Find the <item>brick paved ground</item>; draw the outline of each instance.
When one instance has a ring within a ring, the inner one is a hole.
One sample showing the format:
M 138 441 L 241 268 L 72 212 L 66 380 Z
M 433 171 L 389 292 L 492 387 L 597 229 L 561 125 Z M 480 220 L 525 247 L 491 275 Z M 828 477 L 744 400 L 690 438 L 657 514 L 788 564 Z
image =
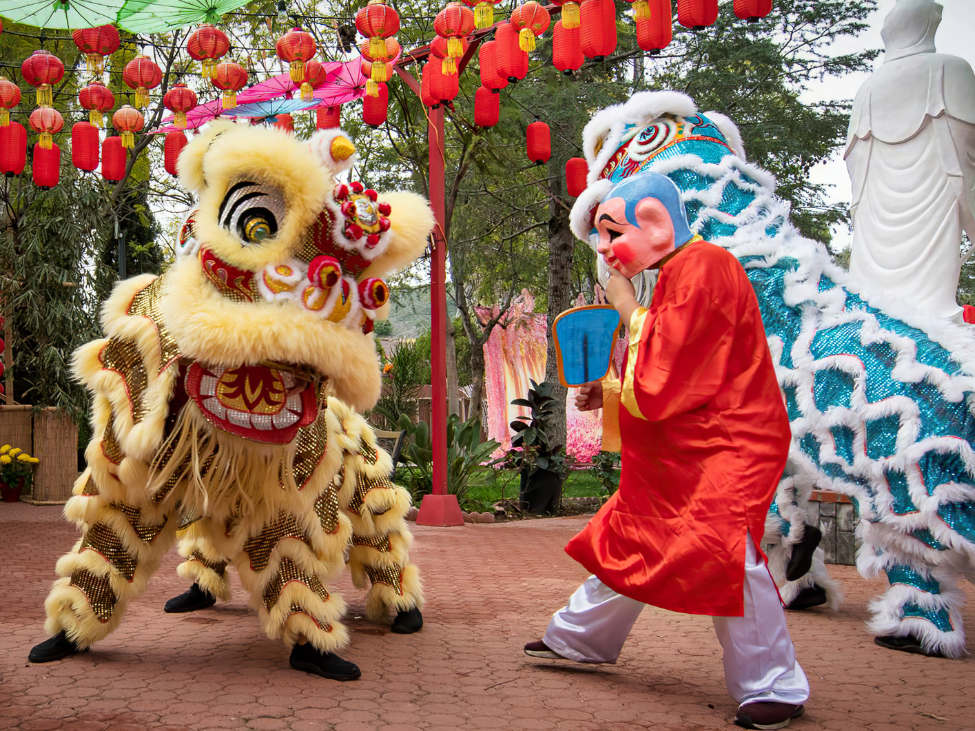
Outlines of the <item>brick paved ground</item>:
M 179 558 L 170 552 L 145 596 L 131 606 L 122 627 L 87 653 L 43 666 L 25 662 L 30 646 L 43 639 L 42 608 L 56 558 L 75 541 L 75 530 L 60 518 L 60 509 L 0 503 L 0 546 L 4 548 L 3 583 L 4 606 L 0 619 L 0 728 L 78 731 L 154 729 L 203 729 L 402 731 L 409 729 L 626 730 L 684 731 L 729 727 L 735 708 L 724 688 L 720 652 L 709 620 L 648 608 L 639 620 L 617 666 L 582 666 L 567 662 L 534 661 L 521 654 L 522 643 L 540 637 L 550 615 L 585 576 L 561 550 L 567 539 L 584 524 L 585 517 L 444 529 L 417 528 L 414 555 L 424 574 L 428 601 L 423 632 L 401 637 L 357 617 L 363 613 L 362 595 L 345 580 L 340 587 L 349 603 L 353 642 L 344 654 L 364 670 L 361 680 L 342 684 L 288 669 L 286 648 L 265 638 L 237 583 L 233 602 L 190 615 L 164 615 L 162 603 L 186 587 L 174 572 Z M 881 591 L 883 583 L 862 581 L 851 567 L 832 567 L 848 597 L 839 615 L 817 610 L 789 616 L 792 635 L 814 691 L 806 716 L 792 723 L 797 730 L 975 729 L 975 657 L 948 662 L 878 649 L 864 628 L 869 599 Z M 968 609 L 964 621 L 975 628 L 975 611 Z

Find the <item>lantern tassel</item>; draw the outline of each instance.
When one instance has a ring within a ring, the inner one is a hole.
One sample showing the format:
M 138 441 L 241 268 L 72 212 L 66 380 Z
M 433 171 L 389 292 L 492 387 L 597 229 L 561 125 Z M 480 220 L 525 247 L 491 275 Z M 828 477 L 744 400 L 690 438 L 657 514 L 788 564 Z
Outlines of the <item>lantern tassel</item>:
M 308 82 L 302 82 L 300 89 L 300 97 L 302 101 L 313 101 L 314 89 Z
M 135 106 L 140 109 L 148 108 L 149 100 L 149 90 L 145 87 L 139 87 L 136 89 L 135 100 Z
M 566 2 L 562 7 L 562 20 L 563 28 L 568 29 L 578 28 L 580 24 L 580 7 L 578 3 L 574 2 Z
M 104 120 L 103 115 L 101 111 L 96 109 L 89 110 L 89 122 L 94 126 L 98 128 L 102 128 L 104 124 Z
M 129 131 L 123 131 L 120 135 L 123 148 L 128 149 L 134 148 L 135 142 L 135 136 L 133 132 Z
M 386 60 L 388 57 L 385 39 L 381 37 L 377 36 L 370 39 L 369 50 L 369 54 L 372 60 Z
M 174 121 L 176 126 L 181 129 L 185 128 L 187 124 L 187 117 L 186 112 L 176 112 L 174 116 Z
M 488 28 L 494 24 L 493 4 L 488 2 L 482 2 L 476 5 L 474 12 L 476 28 L 480 29 Z
M 456 59 L 451 57 L 444 57 L 441 66 L 443 75 L 457 75 L 457 68 Z
M 295 83 L 301 83 L 304 79 L 304 75 L 305 66 L 304 61 L 293 61 L 290 65 L 290 79 Z
M 382 83 L 388 81 L 386 63 L 376 62 L 371 64 L 371 71 L 370 76 L 372 80 L 378 83 Z
M 5 108 L 0 108 L 0 127 L 5 127 L 9 126 L 10 117 L 9 114 L 9 110 Z
M 460 58 L 464 52 L 462 40 L 459 36 L 452 36 L 448 38 L 447 45 L 447 55 L 454 58 Z
M 39 141 L 40 147 L 43 149 L 48 150 L 52 148 L 53 136 L 50 132 L 43 132 L 40 134 Z
M 236 99 L 236 91 L 232 90 L 227 90 L 223 92 L 222 101 L 222 109 L 229 109 L 237 106 Z
M 370 78 L 366 83 L 366 95 L 373 97 L 379 97 L 379 84 L 374 80 Z
M 215 59 L 206 58 L 201 61 L 201 74 L 204 80 L 208 80 L 212 78 L 212 73 L 216 63 Z
M 51 86 L 47 84 L 42 84 L 37 87 L 36 97 L 38 106 L 45 106 L 49 107 L 53 105 L 53 95 Z
M 634 16 L 634 20 L 637 21 L 649 20 L 651 18 L 651 14 L 648 0 L 636 0 L 632 5 Z
M 519 46 L 522 51 L 530 52 L 535 50 L 535 35 L 530 29 L 524 28 L 519 33 Z

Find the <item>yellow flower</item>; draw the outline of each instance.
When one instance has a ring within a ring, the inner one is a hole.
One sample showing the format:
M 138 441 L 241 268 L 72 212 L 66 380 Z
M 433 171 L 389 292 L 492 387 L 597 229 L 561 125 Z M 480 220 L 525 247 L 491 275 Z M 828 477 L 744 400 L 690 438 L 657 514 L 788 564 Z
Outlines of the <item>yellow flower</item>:
M 6 465 L 11 463 L 11 459 L 8 455 L 4 454 L 4 455 L 0 456 L 0 464 Z
M 22 453 L 17 456 L 17 460 L 21 462 L 28 462 L 32 459 L 31 458 L 28 454 L 24 453 Z
M 22 452 L 23 451 L 19 448 L 14 448 L 9 451 L 9 456 L 14 457 Z
M 6 454 L 11 448 L 9 444 L 7 444 L 0 447 L 0 455 Z
M 32 457 L 29 461 L 33 464 L 39 464 L 40 460 L 38 458 Z

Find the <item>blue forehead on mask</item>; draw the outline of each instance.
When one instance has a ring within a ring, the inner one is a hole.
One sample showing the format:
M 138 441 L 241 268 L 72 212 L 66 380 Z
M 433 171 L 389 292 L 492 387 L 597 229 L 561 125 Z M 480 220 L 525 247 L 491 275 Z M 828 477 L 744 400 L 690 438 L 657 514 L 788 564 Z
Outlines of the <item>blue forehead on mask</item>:
M 694 237 L 688 223 L 684 206 L 680 196 L 680 190 L 672 180 L 666 176 L 658 173 L 646 172 L 628 177 L 615 186 L 604 196 L 603 201 L 618 197 L 625 201 L 625 215 L 628 222 L 637 226 L 636 209 L 639 202 L 647 198 L 657 199 L 662 203 L 670 216 L 675 236 L 675 246 L 681 246 Z

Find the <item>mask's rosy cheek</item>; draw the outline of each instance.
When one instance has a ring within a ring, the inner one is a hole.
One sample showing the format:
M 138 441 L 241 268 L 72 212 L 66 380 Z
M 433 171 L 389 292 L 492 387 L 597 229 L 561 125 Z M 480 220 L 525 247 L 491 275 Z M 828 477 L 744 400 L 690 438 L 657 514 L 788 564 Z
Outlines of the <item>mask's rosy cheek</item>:
M 640 255 L 640 249 L 634 246 L 633 242 L 617 240 L 613 248 L 613 254 L 620 263 L 624 265 L 632 265 L 637 261 Z

